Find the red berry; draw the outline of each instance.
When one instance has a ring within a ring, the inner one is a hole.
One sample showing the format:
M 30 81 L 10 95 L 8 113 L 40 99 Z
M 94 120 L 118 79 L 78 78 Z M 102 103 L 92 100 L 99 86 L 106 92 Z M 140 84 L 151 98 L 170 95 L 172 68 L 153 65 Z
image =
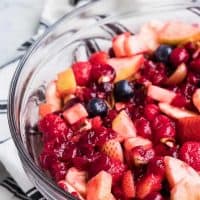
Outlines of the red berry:
M 172 100 L 171 104 L 175 106 L 176 107 L 185 107 L 187 103 L 186 98 L 181 94 L 177 94 L 173 100 Z
M 195 170 L 200 171 L 200 142 L 188 142 L 184 143 L 180 149 L 179 154 L 180 159 L 184 161 L 195 169 Z
M 184 46 L 189 53 L 192 54 L 195 52 L 198 47 L 198 45 L 194 42 L 189 42 L 184 45 Z
M 43 134 L 43 140 L 45 141 L 55 139 L 61 137 L 67 138 L 68 132 L 68 128 L 65 121 L 59 116 L 55 114 L 47 114 L 44 118 L 39 121 L 38 125 L 39 131 L 41 131 Z
M 137 119 L 134 124 L 135 124 L 135 125 L 137 132 L 138 135 L 143 137 L 146 138 L 151 139 L 152 137 L 152 132 L 149 121 L 143 117 L 142 117 L 138 119 Z
M 107 63 L 108 55 L 106 52 L 101 51 L 99 52 L 93 53 L 89 59 L 90 63 L 93 64 L 106 64 Z
M 144 109 L 144 114 L 148 120 L 152 121 L 153 119 L 154 121 L 155 116 L 159 114 L 160 111 L 158 106 L 154 104 L 147 104 Z
M 89 62 L 78 62 L 74 64 L 73 64 L 72 68 L 75 75 L 75 78 L 78 85 L 83 86 L 88 85 L 88 84 L 90 81 L 90 75 L 92 66 L 91 65 Z
M 200 58 L 198 58 L 196 59 L 192 61 L 191 60 L 190 66 L 194 71 L 199 73 L 200 71 Z
M 59 162 L 55 162 L 57 163 L 52 163 L 52 165 L 50 171 L 50 172 L 52 176 L 57 182 L 61 180 L 65 179 L 66 174 L 67 170 L 67 167 L 65 163 Z
M 172 52 L 170 56 L 170 60 L 173 65 L 176 66 L 180 65 L 182 63 L 186 63 L 189 59 L 189 55 L 186 49 L 181 47 L 176 47 L 178 48 L 175 48 Z

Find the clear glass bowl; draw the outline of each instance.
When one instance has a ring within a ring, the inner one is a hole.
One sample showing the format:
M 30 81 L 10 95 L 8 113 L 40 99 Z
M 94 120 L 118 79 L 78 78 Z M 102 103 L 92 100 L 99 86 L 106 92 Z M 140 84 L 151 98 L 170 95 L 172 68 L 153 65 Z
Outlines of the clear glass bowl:
M 9 124 L 13 139 L 16 145 L 25 170 L 30 179 L 33 183 L 46 198 L 54 200 L 75 199 L 74 197 L 58 188 L 54 182 L 40 168 L 38 162 L 38 155 L 42 147 L 41 140 L 41 135 L 37 132 L 38 108 L 38 104 L 44 100 L 44 92 L 46 84 L 51 80 L 55 78 L 56 73 L 71 65 L 75 60 L 86 60 L 91 53 L 100 49 L 107 50 L 111 45 L 111 38 L 115 35 L 128 30 L 134 33 L 142 24 L 151 20 L 166 20 L 173 19 L 185 21 L 192 23 L 200 22 L 200 1 L 188 1 L 184 0 L 176 1 L 154 1 L 142 0 L 138 1 L 126 0 L 122 1 L 112 0 L 107 1 L 105 0 L 99 1 L 97 0 L 88 4 L 65 16 L 48 31 L 27 53 L 21 61 L 16 71 L 12 81 L 9 97 L 9 106 L 8 114 Z

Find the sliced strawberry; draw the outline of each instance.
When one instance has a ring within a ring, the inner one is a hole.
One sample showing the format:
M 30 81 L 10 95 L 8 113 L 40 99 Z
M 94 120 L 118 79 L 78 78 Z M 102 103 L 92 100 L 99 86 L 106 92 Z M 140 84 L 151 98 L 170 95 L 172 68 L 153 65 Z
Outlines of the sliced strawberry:
M 125 47 L 125 51 L 127 55 L 127 56 L 131 56 L 143 53 L 148 52 L 149 49 L 148 48 L 146 44 L 139 35 L 129 35 L 125 40 L 125 44 L 124 42 Z
M 193 95 L 192 98 L 193 103 L 199 112 L 200 112 L 200 89 L 196 89 L 196 90 Z
M 82 195 L 85 196 L 86 194 L 86 183 L 87 173 L 84 171 L 80 171 L 74 167 L 70 167 L 72 168 L 68 169 L 65 180 L 73 187 Z
M 78 103 L 76 104 L 63 112 L 63 117 L 67 120 L 69 124 L 74 124 L 80 120 L 88 116 L 88 114 L 85 108 L 82 104 Z
M 101 171 L 94 177 L 88 181 L 87 186 L 87 200 L 92 200 L 96 199 L 101 200 L 108 200 L 110 199 L 111 191 L 112 182 L 112 178 L 110 174 L 104 171 Z
M 160 43 L 163 43 L 175 45 L 183 42 L 192 41 L 198 41 L 200 38 L 200 29 L 198 26 L 194 26 L 190 24 L 182 22 L 176 21 L 169 21 L 171 22 L 167 22 L 164 27 L 160 30 L 159 35 L 158 34 Z
M 152 85 L 151 84 L 148 88 L 147 95 L 153 99 L 157 101 L 169 103 L 171 103 L 174 98 L 176 97 L 176 93 L 172 91 L 170 91 L 166 89 L 164 89 L 160 87 Z
M 104 144 L 101 149 L 101 151 L 105 153 L 106 155 L 115 160 L 119 160 L 119 161 L 123 162 L 123 152 L 121 144 L 118 141 L 114 140 L 110 140 L 105 143 Z
M 135 193 L 136 193 L 135 189 L 135 185 L 133 175 L 131 170 L 129 170 L 125 172 L 122 179 L 122 189 L 125 197 L 128 198 L 135 198 Z
M 124 147 L 127 152 L 130 152 L 132 148 L 133 149 L 134 147 L 141 146 L 142 146 L 146 148 L 151 148 L 152 146 L 152 142 L 149 140 L 142 137 L 136 136 L 138 137 L 129 138 L 124 141 Z
M 112 43 L 112 47 L 114 51 L 116 57 L 123 57 L 127 56 L 126 53 L 124 43 L 125 45 L 125 41 L 126 39 L 130 34 L 131 33 L 127 32 L 116 36 L 115 38 L 114 36 Z
M 60 110 L 61 108 L 61 99 L 58 94 L 57 91 L 56 87 L 56 83 L 55 81 L 51 81 L 47 86 L 45 93 L 45 97 L 46 101 L 47 104 L 51 104 L 52 105 L 52 109 L 55 111 Z
M 112 128 L 117 134 L 117 138 L 120 142 L 126 139 L 131 137 L 135 137 L 136 135 L 136 130 L 134 125 L 132 121 L 126 112 L 124 110 L 122 111 L 116 116 L 112 122 Z
M 92 67 L 90 63 L 88 62 L 77 62 L 72 65 L 73 73 L 74 71 L 76 81 L 78 85 L 83 86 L 87 85 L 89 83 L 90 79 L 90 75 Z
M 180 83 L 186 78 L 187 74 L 187 68 L 185 64 L 183 63 L 181 64 L 180 64 L 171 76 L 166 80 L 165 84 L 170 85 L 175 85 Z
M 192 117 L 197 116 L 197 114 L 193 112 L 187 110 L 172 106 L 172 105 L 165 103 L 160 103 L 158 104 L 160 109 L 162 112 L 170 117 L 177 119 L 187 117 Z
M 133 56 L 125 58 L 114 58 L 108 59 L 108 64 L 112 66 L 115 70 L 116 71 L 116 75 L 115 82 L 126 79 L 135 75 L 142 66 L 144 62 L 144 56 L 142 55 L 136 55 L 138 56 Z
M 143 199 L 149 195 L 150 194 L 154 192 L 156 192 L 160 190 L 162 186 L 161 183 L 162 180 L 160 176 L 152 174 L 147 174 L 149 175 L 144 176 L 138 183 L 136 186 L 136 196 L 141 199 Z
M 180 141 L 184 142 L 185 141 L 200 141 L 200 133 L 199 135 L 200 129 L 200 116 L 195 116 L 193 117 L 187 117 L 178 119 L 177 123 L 178 129 L 178 136 L 180 140 Z
M 179 158 L 185 162 L 199 172 L 200 172 L 200 142 L 187 142 L 183 144 L 180 149 L 179 154 Z
M 179 182 L 184 179 L 187 180 L 199 180 L 200 178 L 198 174 L 194 169 L 184 162 L 178 159 L 172 157 L 166 156 L 164 159 L 166 172 L 166 176 L 169 183 L 171 187 L 174 187 Z
M 107 63 L 108 55 L 106 52 L 102 51 L 94 53 L 90 56 L 89 60 L 91 64 L 106 64 Z

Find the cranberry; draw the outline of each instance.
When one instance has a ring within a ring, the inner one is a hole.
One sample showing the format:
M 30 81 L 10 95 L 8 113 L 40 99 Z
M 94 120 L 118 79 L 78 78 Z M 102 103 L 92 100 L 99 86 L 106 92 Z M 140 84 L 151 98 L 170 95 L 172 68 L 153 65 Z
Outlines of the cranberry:
M 194 71 L 200 73 L 200 58 L 198 58 L 196 59 L 192 61 L 191 60 L 190 66 Z
M 192 55 L 196 50 L 198 47 L 196 43 L 194 42 L 189 42 L 184 45 L 184 46 L 187 51 Z
M 92 75 L 92 80 L 99 83 L 106 82 L 111 82 L 115 79 L 116 75 L 116 73 L 114 69 L 114 68 L 107 64 L 94 64 L 93 66 L 92 64 L 91 77 Z
M 190 83 L 198 86 L 198 85 L 200 82 L 200 75 L 194 72 L 189 72 L 187 76 L 187 82 L 189 82 Z
M 155 116 L 159 114 L 160 111 L 158 106 L 154 104 L 147 104 L 144 109 L 144 114 L 147 119 L 151 121 L 154 120 Z
M 171 103 L 173 105 L 177 107 L 185 107 L 187 103 L 187 101 L 183 95 L 181 94 L 177 94 Z
M 189 55 L 186 49 L 182 47 L 179 47 L 175 48 L 172 52 L 170 56 L 170 60 L 173 65 L 176 66 L 180 65 L 182 63 L 186 63 L 189 59 Z
M 138 119 L 135 121 L 135 125 L 137 132 L 138 135 L 143 137 L 146 138 L 151 139 L 152 137 L 152 132 L 149 121 L 143 117 L 139 119 Z
M 105 92 L 107 94 L 111 94 L 113 90 L 113 86 L 114 87 L 112 83 L 106 82 L 107 83 L 103 83 L 99 84 L 99 88 L 101 92 Z

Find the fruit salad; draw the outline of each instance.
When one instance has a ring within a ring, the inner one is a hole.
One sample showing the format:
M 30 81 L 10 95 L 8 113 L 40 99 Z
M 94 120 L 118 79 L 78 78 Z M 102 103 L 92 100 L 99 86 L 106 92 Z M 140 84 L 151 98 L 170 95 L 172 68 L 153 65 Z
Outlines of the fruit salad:
M 112 44 L 109 51 L 102 51 L 94 53 L 85 61 L 73 62 L 71 67 L 59 72 L 53 80 L 46 86 L 45 101 L 39 105 L 39 115 L 38 128 L 42 135 L 43 148 L 39 156 L 41 168 L 51 176 L 58 186 L 80 200 L 149 200 L 200 200 L 200 95 L 200 26 L 179 21 L 169 21 L 165 22 L 151 22 L 144 24 L 136 34 L 128 32 L 115 36 L 112 40 Z

